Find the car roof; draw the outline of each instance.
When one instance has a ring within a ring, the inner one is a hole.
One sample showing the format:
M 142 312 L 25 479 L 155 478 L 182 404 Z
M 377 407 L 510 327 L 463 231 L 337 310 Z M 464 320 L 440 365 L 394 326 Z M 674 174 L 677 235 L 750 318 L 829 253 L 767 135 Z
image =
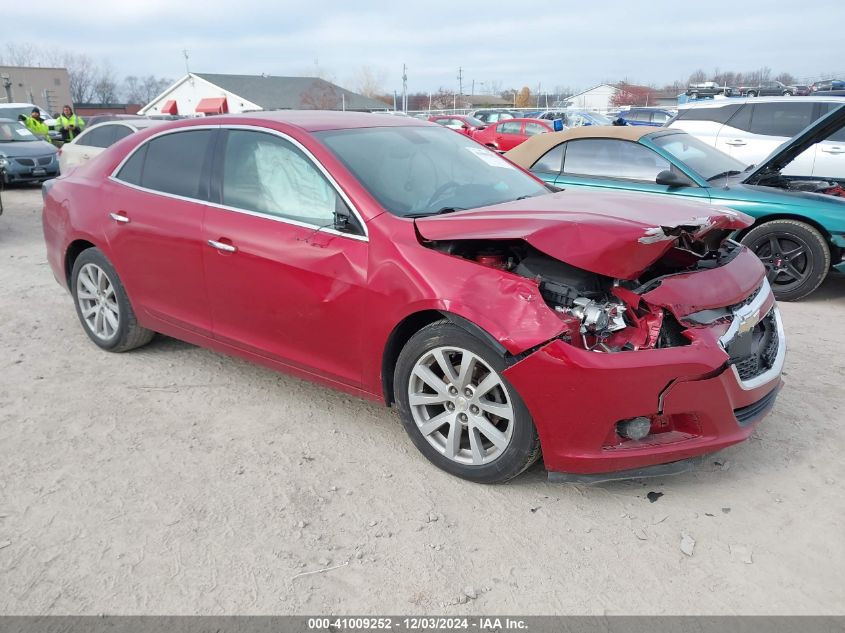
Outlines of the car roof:
M 810 102 L 830 102 L 845 103 L 845 99 L 834 96 L 805 96 L 801 97 L 785 96 L 773 96 L 769 97 L 744 97 L 740 98 L 734 97 L 716 100 L 711 100 L 699 101 L 678 105 L 678 110 L 684 110 L 694 108 L 708 108 L 719 107 L 734 104 L 757 103 L 784 102 L 793 102 L 797 103 Z
M 206 123 L 222 123 L 235 120 L 259 123 L 276 122 L 295 126 L 305 131 L 311 132 L 324 130 L 380 127 L 421 126 L 436 125 L 413 117 L 400 117 L 384 114 L 360 112 L 327 111 L 313 110 L 281 110 L 236 114 L 218 115 L 209 117 L 205 117 L 201 120 Z M 197 119 L 188 119 L 193 122 Z
M 139 130 L 158 125 L 162 125 L 170 122 L 166 120 L 139 118 L 141 119 L 120 119 L 101 122 L 87 128 L 86 130 L 108 126 L 113 126 L 117 125 L 126 126 Z
M 506 157 L 520 165 L 533 164 L 534 160 L 559 144 L 573 139 L 594 138 L 601 139 L 605 138 L 625 140 L 636 142 L 646 135 L 654 134 L 656 130 L 650 126 L 611 126 L 581 126 L 562 131 L 533 136 L 523 143 L 506 153 Z M 680 130 L 657 128 L 659 132 L 684 133 Z

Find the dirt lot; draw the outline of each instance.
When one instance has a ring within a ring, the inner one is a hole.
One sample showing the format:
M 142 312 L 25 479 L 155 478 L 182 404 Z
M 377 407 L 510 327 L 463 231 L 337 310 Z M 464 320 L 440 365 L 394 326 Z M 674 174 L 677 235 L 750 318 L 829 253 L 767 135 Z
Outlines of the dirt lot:
M 845 614 L 845 459 L 845 362 L 845 277 L 832 278 L 809 301 L 782 305 L 790 346 L 785 387 L 773 413 L 746 443 L 711 457 L 700 471 L 672 478 L 589 487 L 549 484 L 538 466 L 507 486 L 486 487 L 457 480 L 429 466 L 408 441 L 394 411 L 161 336 L 146 348 L 120 356 L 100 352 L 84 335 L 67 294 L 55 282 L 46 263 L 40 225 L 40 192 L 35 188 L 5 191 L 6 211 L 0 225 L 0 614 L 436 613 L 637 614 Z M 696 541 L 691 557 L 681 551 L 682 534 Z

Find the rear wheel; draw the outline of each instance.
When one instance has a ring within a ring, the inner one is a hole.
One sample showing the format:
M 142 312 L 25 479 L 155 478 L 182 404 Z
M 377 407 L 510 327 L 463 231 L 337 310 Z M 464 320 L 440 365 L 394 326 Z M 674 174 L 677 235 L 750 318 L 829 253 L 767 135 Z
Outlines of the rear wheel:
M 830 251 L 827 243 L 821 233 L 813 227 L 805 223 L 793 220 L 773 220 L 755 227 L 744 236 L 742 243 L 749 247 L 761 260 L 766 268 L 767 278 L 777 299 L 785 301 L 799 300 L 813 292 L 823 281 L 830 267 Z
M 90 248 L 80 253 L 74 264 L 71 276 L 71 289 L 77 313 L 84 330 L 91 340 L 101 348 L 113 352 L 123 352 L 145 345 L 153 338 L 154 332 L 139 325 L 125 290 L 114 268 L 102 252 L 96 248 Z
M 758 94 L 754 91 L 747 91 L 746 96 L 749 97 L 756 97 L 757 95 Z
M 456 325 L 444 320 L 427 326 L 412 336 L 401 352 L 395 370 L 395 398 L 407 433 L 424 456 L 441 469 L 465 479 L 481 483 L 501 483 L 517 476 L 537 460 L 540 452 L 539 439 L 529 412 L 519 395 L 503 376 L 505 364 L 501 355 L 484 342 Z

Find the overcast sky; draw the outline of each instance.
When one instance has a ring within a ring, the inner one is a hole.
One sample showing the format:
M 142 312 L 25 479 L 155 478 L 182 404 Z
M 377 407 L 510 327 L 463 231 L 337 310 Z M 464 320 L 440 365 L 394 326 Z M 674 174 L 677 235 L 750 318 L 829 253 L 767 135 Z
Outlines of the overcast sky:
M 465 94 L 475 81 L 476 93 L 498 81 L 502 88 L 542 85 L 543 92 L 558 86 L 584 88 L 608 80 L 663 84 L 686 79 L 696 68 L 746 71 L 766 67 L 807 79 L 831 72 L 845 75 L 845 41 L 841 33 L 845 18 L 845 0 L 710 0 L 702 2 L 652 0 L 555 2 L 441 1 L 344 2 L 317 0 L 310 2 L 259 2 L 255 0 L 207 0 L 201 3 L 160 0 L 115 1 L 89 0 L 81 4 L 41 0 L 34 15 L 25 9 L 19 18 L 0 23 L 0 48 L 7 40 L 86 53 L 96 61 L 109 63 L 118 78 L 132 74 L 178 78 L 186 72 L 182 50 L 188 48 L 192 72 L 289 75 L 315 74 L 315 64 L 327 78 L 354 89 L 363 66 L 384 77 L 384 92 L 401 91 L 402 63 L 408 64 L 408 92 L 458 88 L 458 67 L 463 68 Z

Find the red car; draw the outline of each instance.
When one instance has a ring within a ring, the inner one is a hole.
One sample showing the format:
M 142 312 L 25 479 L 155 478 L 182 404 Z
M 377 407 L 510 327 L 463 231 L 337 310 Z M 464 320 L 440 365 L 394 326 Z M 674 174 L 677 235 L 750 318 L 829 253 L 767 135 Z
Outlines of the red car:
M 501 121 L 475 133 L 472 137 L 480 143 L 500 152 L 505 152 L 515 147 L 534 135 L 555 131 L 553 122 L 539 119 L 522 119 L 516 118 Z
M 471 116 L 465 115 L 433 115 L 428 120 L 471 137 L 473 137 L 477 132 L 486 128 L 487 124 Z
M 126 137 L 92 161 L 44 186 L 43 224 L 49 263 L 58 282 L 69 290 L 84 331 L 101 349 L 121 353 L 148 343 L 157 332 L 238 356 L 396 407 L 412 441 L 429 460 L 450 473 L 478 482 L 501 482 L 518 475 L 543 454 L 546 467 L 562 480 L 585 481 L 671 472 L 689 467 L 689 459 L 744 440 L 771 406 L 780 387 L 785 345 L 781 320 L 759 259 L 727 236 L 751 223 L 750 217 L 704 204 L 642 194 L 566 191 L 552 194 L 540 181 L 474 141 L 426 121 L 371 114 L 294 111 L 212 117 L 170 123 Z

